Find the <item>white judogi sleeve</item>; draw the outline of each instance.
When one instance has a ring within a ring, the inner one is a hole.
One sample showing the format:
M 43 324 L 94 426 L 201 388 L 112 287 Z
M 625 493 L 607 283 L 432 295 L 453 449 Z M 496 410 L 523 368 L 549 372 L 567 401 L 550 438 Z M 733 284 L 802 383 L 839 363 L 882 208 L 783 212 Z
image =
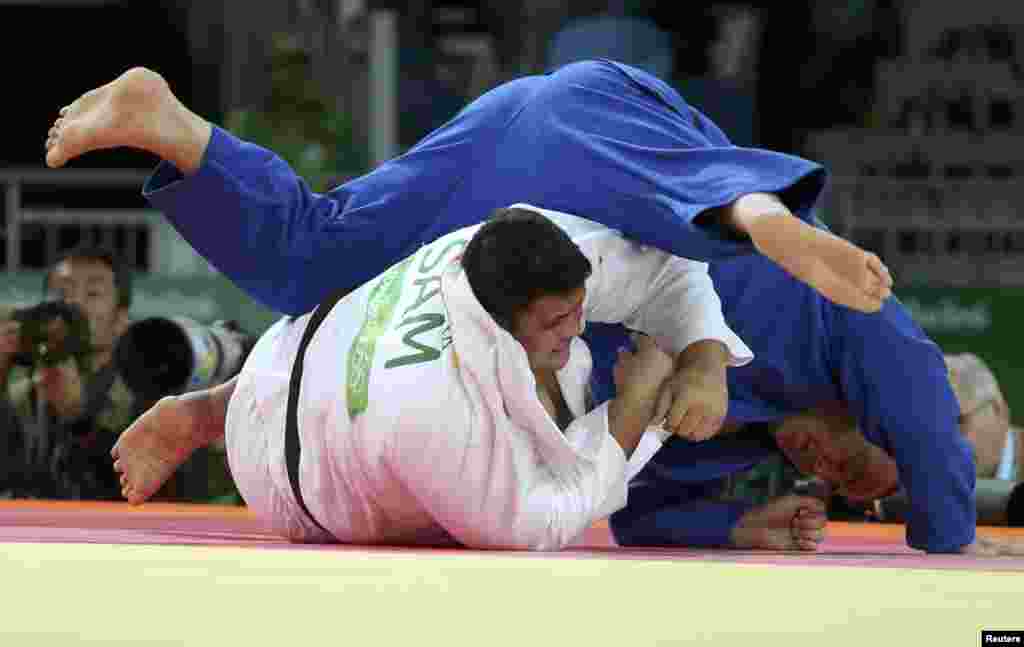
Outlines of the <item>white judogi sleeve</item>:
M 721 303 L 708 273 L 706 263 L 675 257 L 657 249 L 640 245 L 610 231 L 583 241 L 580 247 L 593 263 L 593 272 L 587 283 L 587 297 L 583 312 L 587 320 L 623 324 L 629 328 L 648 334 L 668 353 L 676 355 L 695 342 L 703 340 L 718 340 L 730 350 L 730 366 L 741 366 L 753 360 L 753 353 L 726 323 L 721 308 Z
M 586 283 L 587 294 L 584 306 L 584 320 L 620 324 L 652 336 L 663 350 L 675 356 L 697 340 L 716 340 L 722 342 L 730 352 L 730 366 L 741 366 L 753 360 L 753 353 L 725 322 L 720 301 L 709 275 L 707 263 L 681 258 L 629 240 L 616 231 L 571 215 L 521 204 L 514 206 L 537 211 L 564 227 L 592 264 L 592 274 Z

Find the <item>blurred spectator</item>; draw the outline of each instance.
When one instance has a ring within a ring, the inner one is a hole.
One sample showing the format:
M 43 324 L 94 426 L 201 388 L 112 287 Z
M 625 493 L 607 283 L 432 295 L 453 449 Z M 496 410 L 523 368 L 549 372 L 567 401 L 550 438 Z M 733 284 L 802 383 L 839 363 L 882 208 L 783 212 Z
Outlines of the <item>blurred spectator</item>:
M 129 311 L 133 300 L 132 275 L 111 251 L 101 247 L 79 246 L 67 252 L 47 270 L 44 280 L 45 301 L 0 317 L 0 448 L 3 452 L 0 473 L 0 498 L 120 500 L 120 486 L 109 454 L 121 431 L 165 393 L 144 397 L 128 388 L 115 360 L 115 347 L 130 326 Z M 210 495 L 227 493 L 229 501 L 234 490 L 224 453 L 215 449 L 198 454 L 158 493 L 157 500 L 204 500 Z
M 1024 457 L 1023 439 L 1020 430 L 1010 425 L 1010 413 L 994 375 L 984 361 L 972 354 L 946 355 L 951 383 L 961 408 L 960 423 L 961 431 L 974 449 L 977 476 L 975 495 L 979 525 L 1007 525 L 1017 527 L 1024 526 L 1024 487 L 1020 480 L 1020 466 Z M 882 521 L 901 522 L 906 518 L 908 505 L 904 491 L 875 502 L 871 514 Z
M 82 246 L 67 253 L 46 272 L 45 287 L 48 300 L 38 306 L 17 311 L 0 323 L 0 378 L 3 388 L 0 398 L 7 450 L 7 467 L 0 475 L 0 490 L 10 497 L 73 499 L 118 499 L 120 489 L 108 454 L 119 433 L 143 410 L 118 376 L 112 361 L 114 345 L 128 326 L 132 295 L 131 276 L 110 251 Z
M 961 409 L 961 431 L 974 448 L 978 478 L 1009 480 L 1019 480 L 1019 466 L 1024 458 L 1024 449 L 1020 432 L 1010 424 L 1010 411 L 994 375 L 986 363 L 974 354 L 946 355 L 951 381 Z

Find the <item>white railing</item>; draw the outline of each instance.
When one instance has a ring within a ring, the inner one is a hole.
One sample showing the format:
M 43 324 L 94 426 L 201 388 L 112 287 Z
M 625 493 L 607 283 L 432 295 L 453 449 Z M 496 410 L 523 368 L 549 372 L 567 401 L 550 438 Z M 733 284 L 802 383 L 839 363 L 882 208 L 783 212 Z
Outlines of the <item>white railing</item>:
M 76 224 L 82 227 L 97 225 L 128 224 L 147 225 L 147 211 L 138 209 L 114 209 L 106 210 L 62 208 L 45 210 L 26 208 L 23 202 L 23 188 L 28 186 L 55 187 L 122 188 L 140 191 L 143 183 L 148 176 L 148 172 L 129 169 L 6 169 L 0 170 L 0 185 L 4 193 L 5 214 L 4 239 L 6 254 L 6 271 L 23 270 L 21 255 L 22 225 L 31 222 L 56 225 L 63 224 Z

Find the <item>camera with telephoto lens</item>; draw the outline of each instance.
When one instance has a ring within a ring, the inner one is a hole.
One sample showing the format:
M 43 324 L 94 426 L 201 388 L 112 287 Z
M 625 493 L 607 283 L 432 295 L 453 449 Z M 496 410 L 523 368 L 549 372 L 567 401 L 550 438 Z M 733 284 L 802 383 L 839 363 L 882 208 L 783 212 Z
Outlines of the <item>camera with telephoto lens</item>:
M 13 357 L 14 363 L 25 367 L 49 367 L 57 365 L 69 358 L 75 358 L 80 364 L 86 361 L 91 351 L 91 340 L 88 320 L 78 307 L 62 301 L 48 301 L 26 308 L 14 310 L 11 315 L 11 319 L 20 323 L 20 349 Z
M 226 381 L 238 373 L 255 342 L 235 321 L 216 321 L 209 325 L 204 325 L 188 317 L 151 317 L 132 324 L 119 339 L 114 350 L 114 361 L 127 387 L 142 398 L 153 400 L 165 396 L 203 389 Z

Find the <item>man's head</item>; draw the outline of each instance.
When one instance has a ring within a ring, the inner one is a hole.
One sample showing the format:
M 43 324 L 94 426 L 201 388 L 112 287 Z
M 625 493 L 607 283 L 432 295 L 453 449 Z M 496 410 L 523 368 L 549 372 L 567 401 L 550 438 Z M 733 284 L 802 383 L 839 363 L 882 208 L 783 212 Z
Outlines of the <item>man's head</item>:
M 522 344 L 534 370 L 559 369 L 567 363 L 571 339 L 580 334 L 585 282 L 592 269 L 589 260 L 563 230 L 543 215 L 528 209 L 498 209 L 477 232 L 464 251 L 462 264 L 474 293 L 486 311 Z
M 89 322 L 92 344 L 99 351 L 109 351 L 129 324 L 128 313 L 132 300 L 131 278 L 127 269 L 120 264 L 114 254 L 104 248 L 81 246 L 64 253 L 49 269 L 44 280 L 44 289 L 50 297 L 72 304 L 81 309 Z
M 882 450 L 866 441 L 845 410 L 831 408 L 827 410 L 812 411 L 786 419 L 775 432 L 776 444 L 800 472 L 818 477 L 832 485 L 836 493 L 856 502 L 865 502 L 892 494 L 899 486 L 896 462 Z
M 969 353 L 945 355 L 945 359 L 949 373 L 950 382 L 960 407 L 960 425 L 961 433 L 974 449 L 977 474 L 978 478 L 994 478 L 1002 457 L 1010 430 L 1010 411 L 994 375 L 985 362 L 975 355 Z

